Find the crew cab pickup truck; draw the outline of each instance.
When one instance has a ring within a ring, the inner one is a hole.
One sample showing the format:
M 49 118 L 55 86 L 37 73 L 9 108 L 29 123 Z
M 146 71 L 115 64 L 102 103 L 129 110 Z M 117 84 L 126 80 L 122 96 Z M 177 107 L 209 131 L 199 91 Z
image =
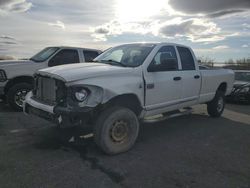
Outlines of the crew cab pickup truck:
M 208 114 L 213 117 L 218 117 L 222 114 L 225 105 L 224 100 L 224 96 L 230 93 L 232 89 L 234 80 L 234 75 L 233 71 L 224 69 L 212 70 L 200 70 L 195 56 L 191 48 L 182 45 L 169 43 L 136 43 L 123 45 L 111 48 L 100 55 L 91 63 L 68 65 L 43 69 L 36 72 L 34 90 L 28 93 L 25 100 L 24 111 L 27 114 L 33 114 L 58 123 L 60 127 L 64 127 L 79 125 L 92 125 L 95 141 L 100 148 L 108 154 L 117 154 L 126 151 L 132 147 L 137 138 L 139 130 L 139 121 L 152 116 L 161 114 L 165 115 L 179 109 L 186 108 L 198 104 L 207 103 Z
M 27 92 L 31 90 L 33 85 L 33 75 L 35 71 L 42 68 L 51 67 L 64 64 L 75 63 L 79 63 L 92 60 L 102 52 L 100 50 L 83 48 L 67 47 L 49 47 L 44 49 L 38 53 L 28 60 L 8 61 L 0 61 L 0 97 L 4 99 L 8 102 L 11 107 L 17 110 L 22 110 L 23 101 Z

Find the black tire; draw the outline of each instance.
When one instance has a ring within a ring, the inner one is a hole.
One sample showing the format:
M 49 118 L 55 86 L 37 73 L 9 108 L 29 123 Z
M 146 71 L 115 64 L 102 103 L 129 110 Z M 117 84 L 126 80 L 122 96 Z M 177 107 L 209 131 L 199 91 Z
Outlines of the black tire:
M 32 89 L 32 85 L 28 83 L 18 83 L 14 85 L 8 90 L 7 95 L 7 102 L 13 109 L 18 111 L 22 111 L 22 105 L 21 107 L 22 101 L 22 100 L 27 93 Z M 21 91 L 20 98 L 20 102 L 18 103 L 17 101 L 18 93 L 20 93 Z
M 215 96 L 214 99 L 207 104 L 207 110 L 208 114 L 212 117 L 220 117 L 224 110 L 225 104 L 225 97 L 224 92 L 218 91 L 217 91 Z
M 126 151 L 130 149 L 134 144 L 138 136 L 139 130 L 139 124 L 138 119 L 135 113 L 128 108 L 120 107 L 110 107 L 103 111 L 99 116 L 95 124 L 94 129 L 94 136 L 96 144 L 106 153 L 112 155 L 121 153 Z

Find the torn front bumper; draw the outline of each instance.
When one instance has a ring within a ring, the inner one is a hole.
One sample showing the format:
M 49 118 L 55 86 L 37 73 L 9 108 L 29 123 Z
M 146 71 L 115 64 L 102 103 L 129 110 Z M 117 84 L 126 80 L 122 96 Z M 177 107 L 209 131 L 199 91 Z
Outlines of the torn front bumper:
M 45 104 L 39 102 L 32 98 L 32 92 L 29 92 L 26 96 L 25 101 L 23 106 L 23 110 L 25 114 L 31 114 L 50 121 L 58 125 L 63 128 L 70 127 L 82 124 L 89 119 L 93 110 L 93 108 L 89 107 L 75 107 L 67 106 L 67 107 L 56 105 L 58 106 L 52 106 Z

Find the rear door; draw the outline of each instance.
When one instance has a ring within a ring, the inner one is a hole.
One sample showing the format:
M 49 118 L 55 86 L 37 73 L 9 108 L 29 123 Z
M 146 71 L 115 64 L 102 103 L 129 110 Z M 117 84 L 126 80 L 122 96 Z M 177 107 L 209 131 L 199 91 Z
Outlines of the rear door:
M 196 103 L 199 97 L 200 90 L 201 84 L 201 77 L 199 69 L 197 65 L 196 60 L 193 53 L 189 48 L 180 46 L 177 46 L 177 50 L 179 58 L 181 62 L 181 66 L 180 75 L 182 79 L 182 83 L 181 100 L 183 105 L 181 107 L 185 106 L 185 104 L 191 105 Z

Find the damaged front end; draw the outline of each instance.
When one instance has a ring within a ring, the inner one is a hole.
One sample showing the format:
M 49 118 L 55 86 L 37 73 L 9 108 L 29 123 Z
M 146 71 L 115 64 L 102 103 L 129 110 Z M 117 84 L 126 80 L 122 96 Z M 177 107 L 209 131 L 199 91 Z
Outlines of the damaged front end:
M 24 107 L 24 112 L 28 114 L 32 114 L 53 122 L 63 128 L 86 124 L 91 120 L 96 110 L 96 108 L 102 99 L 102 89 L 98 87 L 85 85 L 81 85 L 67 86 L 65 82 L 59 79 L 55 78 L 48 77 L 40 75 L 35 75 L 35 86 L 33 90 L 26 96 Z

